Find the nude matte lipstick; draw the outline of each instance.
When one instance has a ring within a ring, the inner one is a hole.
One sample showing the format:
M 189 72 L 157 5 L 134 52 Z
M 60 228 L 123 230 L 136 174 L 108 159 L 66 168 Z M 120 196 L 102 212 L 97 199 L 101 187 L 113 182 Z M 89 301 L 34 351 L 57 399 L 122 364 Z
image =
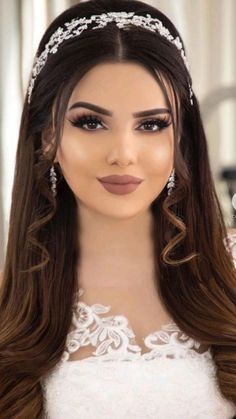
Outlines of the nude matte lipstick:
M 143 179 L 135 177 L 128 175 L 118 176 L 120 175 L 111 175 L 113 176 L 108 176 L 100 178 L 97 178 L 105 189 L 111 193 L 121 195 L 130 193 L 134 191 L 138 188 L 139 184 L 142 183 Z

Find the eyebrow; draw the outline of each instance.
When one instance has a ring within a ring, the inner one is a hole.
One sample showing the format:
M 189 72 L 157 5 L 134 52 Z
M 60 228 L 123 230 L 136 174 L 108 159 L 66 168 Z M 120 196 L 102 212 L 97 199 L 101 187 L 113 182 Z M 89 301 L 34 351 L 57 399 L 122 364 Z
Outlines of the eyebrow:
M 85 102 L 81 102 L 81 101 L 73 104 L 69 109 L 69 111 L 76 108 L 82 107 L 99 113 L 108 116 L 113 116 L 113 112 L 91 103 Z M 166 113 L 170 113 L 170 110 L 167 108 L 157 108 L 153 109 L 147 110 L 136 112 L 132 114 L 135 118 L 148 116 L 153 115 Z

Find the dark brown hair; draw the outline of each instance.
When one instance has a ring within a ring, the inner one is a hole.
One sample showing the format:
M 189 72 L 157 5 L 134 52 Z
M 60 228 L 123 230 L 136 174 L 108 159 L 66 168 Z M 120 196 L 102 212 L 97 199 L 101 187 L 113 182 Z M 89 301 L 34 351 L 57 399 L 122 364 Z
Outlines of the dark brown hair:
M 61 136 L 62 123 L 70 96 L 76 84 L 86 72 L 99 63 L 108 62 L 135 62 L 143 66 L 156 78 L 171 109 L 171 104 L 162 79 L 167 80 L 173 91 L 176 109 L 174 129 L 174 165 L 176 172 L 176 187 L 169 197 L 165 188 L 150 206 L 154 217 L 153 239 L 155 251 L 156 286 L 161 300 L 174 320 L 185 333 L 210 347 L 217 369 L 217 378 L 222 395 L 236 403 L 236 275 L 231 254 L 226 250 L 227 231 L 215 189 L 210 168 L 207 144 L 197 98 L 193 94 L 193 106 L 190 105 L 188 83 L 192 82 L 178 49 L 163 36 L 143 28 L 134 26 L 125 31 L 112 23 L 101 29 L 87 29 L 78 37 L 69 39 L 60 45 L 56 54 L 51 54 L 45 66 L 37 78 L 30 103 L 25 99 L 18 142 L 7 247 L 0 301 L 0 418 L 42 418 L 44 414 L 44 402 L 41 379 L 56 366 L 65 348 L 66 338 L 72 319 L 72 304 L 78 284 L 77 264 L 80 259 L 80 245 L 77 237 L 80 226 L 77 217 L 77 203 L 74 195 L 60 171 L 59 163 L 55 167 L 58 175 L 57 196 L 53 197 L 50 185 L 49 174 Z M 74 18 L 111 11 L 133 11 L 141 15 L 148 13 L 161 20 L 174 37 L 181 36 L 170 20 L 157 9 L 140 1 L 130 0 L 91 0 L 68 9 L 53 21 L 43 36 L 38 49 L 38 55 L 42 52 L 51 35 L 60 26 Z M 45 153 L 42 136 L 52 124 L 52 110 L 55 106 L 55 130 L 49 151 Z

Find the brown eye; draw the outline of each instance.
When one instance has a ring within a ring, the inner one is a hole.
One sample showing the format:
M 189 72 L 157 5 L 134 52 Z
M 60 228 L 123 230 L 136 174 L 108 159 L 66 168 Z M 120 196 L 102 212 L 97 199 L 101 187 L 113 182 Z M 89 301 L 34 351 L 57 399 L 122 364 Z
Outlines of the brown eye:
M 72 125 L 78 128 L 80 128 L 87 131 L 97 131 L 97 125 L 103 126 L 102 123 L 101 119 L 99 119 L 96 115 L 90 114 L 84 114 L 84 115 L 70 119 L 69 120 Z M 143 121 L 139 127 L 143 126 L 146 129 L 140 129 L 143 131 L 156 132 L 160 131 L 164 129 L 171 124 L 171 122 L 170 118 L 166 117 L 167 118 L 157 118 Z M 158 128 L 156 129 L 151 129 L 156 126 Z M 87 124 L 87 128 L 83 127 Z
M 139 126 L 146 126 L 150 127 L 151 125 L 151 128 L 156 125 L 158 128 L 154 130 L 152 128 L 151 130 L 147 129 L 147 131 L 155 132 L 163 130 L 165 128 L 171 124 L 171 122 L 169 118 L 168 117 L 166 118 L 159 118 L 143 121 L 141 125 Z
M 92 115 L 83 115 L 79 117 L 77 117 L 71 120 L 70 121 L 73 126 L 86 130 L 91 131 L 96 131 L 96 125 L 100 124 L 101 126 L 102 124 L 101 120 L 94 115 L 90 114 Z M 91 126 L 89 127 L 93 129 L 84 128 L 84 125 Z

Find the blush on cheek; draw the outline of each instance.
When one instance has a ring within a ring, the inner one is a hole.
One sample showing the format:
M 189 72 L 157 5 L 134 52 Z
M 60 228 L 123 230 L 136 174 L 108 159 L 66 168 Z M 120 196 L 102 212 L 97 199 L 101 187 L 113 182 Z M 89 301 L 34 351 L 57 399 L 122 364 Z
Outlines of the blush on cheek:
M 166 170 L 168 171 L 169 167 L 173 164 L 173 159 L 174 155 L 173 154 L 173 150 L 167 147 L 163 147 L 153 152 L 153 153 L 149 160 L 149 167 L 154 167 L 156 172 L 157 170 L 160 174 L 161 173 Z

